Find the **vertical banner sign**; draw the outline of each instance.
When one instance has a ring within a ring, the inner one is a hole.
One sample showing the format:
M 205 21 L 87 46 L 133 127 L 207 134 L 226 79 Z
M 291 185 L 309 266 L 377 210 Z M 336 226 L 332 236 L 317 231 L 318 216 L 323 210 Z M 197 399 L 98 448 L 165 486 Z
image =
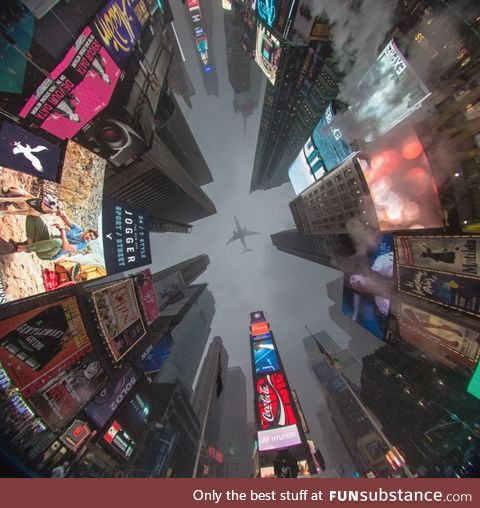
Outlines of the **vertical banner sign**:
M 98 320 L 99 328 L 108 349 L 115 362 L 119 362 L 140 340 L 146 333 L 145 327 L 142 321 L 135 294 L 133 282 L 131 279 L 126 279 L 118 283 L 113 284 L 92 293 L 92 299 Z
M 462 275 L 466 275 L 480 278 L 480 236 L 426 236 L 422 237 L 418 236 L 413 237 L 395 236 L 395 244 L 398 264 L 420 268 L 430 269 Z
M 103 213 L 102 217 L 105 259 L 108 273 L 113 274 L 140 267 L 151 263 L 151 257 L 148 226 L 148 212 L 144 209 L 106 197 L 103 202 Z
M 49 78 L 45 79 L 38 88 L 35 94 L 27 102 L 19 114 L 23 118 L 28 122 L 39 127 L 61 139 L 67 139 L 71 138 L 96 115 L 108 105 L 120 75 L 120 70 L 88 26 L 86 27 L 59 65 L 52 70 Z
M 27 174 L 40 177 L 44 179 L 56 182 L 60 181 L 61 148 L 48 141 L 4 120 L 0 128 L 0 165 L 8 167 Z
M 122 69 L 134 48 L 142 33 L 149 16 L 148 8 L 143 0 L 111 0 L 103 9 L 98 12 L 96 17 L 91 26 L 97 38 L 109 52 L 111 56 Z
M 148 325 L 152 324 L 160 315 L 159 304 L 156 295 L 152 275 L 150 269 L 146 269 L 139 273 L 135 274 L 133 278 L 139 295 L 141 305 L 144 311 L 144 314 Z
M 432 270 L 420 269 L 403 266 L 399 266 L 397 271 L 398 275 L 398 289 L 403 292 L 449 307 L 455 310 L 459 310 L 476 316 L 480 316 L 480 293 L 479 289 L 480 285 L 478 279 L 465 276 L 437 272 Z

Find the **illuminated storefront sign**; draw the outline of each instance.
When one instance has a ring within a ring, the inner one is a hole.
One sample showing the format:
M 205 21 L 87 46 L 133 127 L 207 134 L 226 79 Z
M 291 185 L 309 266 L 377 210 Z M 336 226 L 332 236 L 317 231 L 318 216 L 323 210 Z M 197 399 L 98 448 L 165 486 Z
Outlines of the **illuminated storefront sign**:
M 420 268 L 435 269 L 445 272 L 454 273 L 461 275 L 480 276 L 480 236 L 395 236 L 395 244 L 398 264 Z
M 99 290 L 92 293 L 92 300 L 98 320 L 99 328 L 108 349 L 114 361 L 119 362 L 138 342 L 146 333 L 136 298 L 133 282 L 131 279 L 126 279 L 120 282 Z
M 4 121 L 0 128 L 0 165 L 35 176 L 56 182 L 60 180 L 60 175 L 62 151 L 61 148 L 48 141 L 25 130 L 14 124 Z
M 24 178 L 23 174 L 6 167 L 2 167 L 2 177 L 9 187 L 7 194 L 3 199 L 4 213 L 0 223 L 0 237 L 24 243 L 15 249 L 14 245 L 1 240 L 0 245 L 3 249 L 10 248 L 9 255 L 0 256 L 0 303 L 10 302 L 72 284 L 105 276 L 106 270 L 103 248 L 103 239 L 99 234 L 101 226 L 103 183 L 106 161 L 79 145 L 70 141 L 67 146 L 62 169 L 61 183 L 45 182 L 41 176 Z M 46 187 L 49 191 L 42 194 L 38 190 Z M 63 233 L 67 239 L 68 247 L 61 237 Z M 8 196 L 15 198 L 9 204 Z M 63 214 L 57 214 L 61 209 Z
M 301 440 L 297 425 L 289 425 L 284 427 L 266 430 L 258 432 L 258 441 L 259 451 L 266 451 L 289 447 L 301 444 Z
M 264 340 L 255 342 L 252 347 L 254 360 L 255 370 L 257 374 L 277 371 L 280 369 L 276 351 L 272 340 Z
M 297 423 L 286 382 L 285 378 L 283 373 L 279 372 L 258 377 L 256 381 L 256 395 L 260 429 L 265 430 L 288 426 Z
M 140 267 L 151 263 L 151 257 L 148 224 L 148 212 L 144 209 L 106 197 L 104 197 L 102 222 L 103 226 L 103 242 L 105 259 L 108 273 L 113 274 Z
M 50 77 L 44 80 L 19 113 L 20 116 L 33 125 L 37 126 L 61 139 L 70 139 L 108 105 L 120 75 L 120 70 L 89 27 L 86 27 L 60 63 L 50 73 Z
M 261 24 L 258 24 L 257 29 L 255 60 L 272 85 L 275 85 L 276 76 L 282 52 L 279 41 Z
M 122 68 L 135 47 L 142 33 L 149 16 L 149 11 L 144 0 L 111 0 L 103 9 L 97 13 L 96 17 L 92 24 L 92 27 L 98 39 L 108 51 L 117 64 Z
M 406 229 L 440 228 L 444 225 L 443 216 L 436 186 L 423 146 L 414 130 L 408 127 L 403 128 L 399 127 L 387 135 L 379 139 L 369 147 L 369 162 L 359 156 L 358 160 L 368 185 L 375 209 L 379 225 L 379 229 L 383 231 Z

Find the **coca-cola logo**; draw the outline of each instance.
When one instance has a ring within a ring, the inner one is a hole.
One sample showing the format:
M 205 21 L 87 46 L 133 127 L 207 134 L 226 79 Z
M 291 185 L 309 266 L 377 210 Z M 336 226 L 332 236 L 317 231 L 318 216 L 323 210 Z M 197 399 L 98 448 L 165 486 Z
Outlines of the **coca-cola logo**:
M 291 403 L 291 396 L 284 375 L 280 372 L 265 375 L 258 378 L 256 384 L 257 400 L 260 419 L 260 430 L 264 430 L 282 427 L 298 423 Z

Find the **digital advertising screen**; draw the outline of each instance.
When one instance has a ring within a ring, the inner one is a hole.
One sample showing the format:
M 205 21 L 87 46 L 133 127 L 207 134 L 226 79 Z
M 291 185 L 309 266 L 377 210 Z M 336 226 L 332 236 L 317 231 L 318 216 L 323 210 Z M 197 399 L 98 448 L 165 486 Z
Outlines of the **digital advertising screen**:
M 256 396 L 259 426 L 259 430 L 267 430 L 297 424 L 295 415 L 285 377 L 283 373 L 277 372 L 258 376 L 256 379 Z
M 160 315 L 159 304 L 156 295 L 152 275 L 150 269 L 146 269 L 141 272 L 133 276 L 133 278 L 144 314 L 148 325 L 152 324 Z
M 274 450 L 293 446 L 301 444 L 301 439 L 297 425 L 288 425 L 284 427 L 271 429 L 258 432 L 258 441 L 259 451 L 263 452 L 264 451 Z
M 140 389 L 134 395 L 130 396 L 124 405 L 123 404 L 116 416 L 116 419 L 120 424 L 128 429 L 131 435 L 135 436 L 141 433 L 148 421 L 151 409 L 151 402 L 148 396 Z
M 173 347 L 173 339 L 171 335 L 167 334 L 161 338 L 158 344 L 157 344 L 150 350 L 141 363 L 141 368 L 145 374 L 150 374 L 159 371 L 169 356 Z
M 139 379 L 129 364 L 125 364 L 120 370 L 116 371 L 112 378 L 111 377 L 101 391 L 94 397 L 84 409 L 84 411 L 88 417 L 99 429 L 103 428 L 111 417 L 126 398 Z
M 115 450 L 121 457 L 125 459 L 129 459 L 134 449 L 136 444 L 130 435 L 128 431 L 124 428 L 115 420 L 114 420 L 109 428 L 103 437 L 103 440 Z
M 125 279 L 120 282 L 108 286 L 99 290 L 92 292 L 92 300 L 98 320 L 98 325 L 105 343 L 114 361 L 118 363 L 146 334 L 146 330 L 142 320 L 135 293 L 133 281 L 130 279 Z
M 256 311 L 251 313 L 250 314 L 251 319 L 250 321 L 251 323 L 255 323 L 265 321 L 265 319 L 263 311 Z
M 65 371 L 61 371 L 54 377 L 48 376 L 48 381 L 37 390 L 29 399 L 32 405 L 51 430 L 57 430 L 65 425 L 98 391 L 107 379 L 95 352 L 91 352 L 79 359 Z
M 61 139 L 70 139 L 108 105 L 120 75 L 120 70 L 89 27 L 86 27 L 60 63 L 50 73 L 50 77 L 44 80 L 19 113 L 21 117 L 31 124 L 37 126 Z
M 3 121 L 0 127 L 0 165 L 31 175 L 56 182 L 60 180 L 60 176 L 62 153 L 62 149 L 54 144 L 25 130 L 18 126 L 9 122 Z
M 91 25 L 96 37 L 119 66 L 123 67 L 134 49 L 143 31 L 150 16 L 148 8 L 143 0 L 111 0 L 103 9 L 99 11 Z
M 0 303 L 10 302 L 56 289 L 63 286 L 94 279 L 106 275 L 101 223 L 103 184 L 106 161 L 95 154 L 71 141 L 67 145 L 63 163 L 61 183 L 46 181 L 42 177 L 28 175 L 6 167 L 2 167 L 2 185 L 8 189 L 2 200 L 3 214 L 0 224 L 0 249 L 4 255 L 0 255 Z M 6 241 L 11 238 L 14 243 Z
M 232 5 L 231 0 L 222 0 L 222 6 L 224 10 L 232 10 Z
M 398 264 L 420 268 L 432 269 L 462 275 L 466 275 L 480 277 L 480 236 L 475 236 L 395 236 L 395 245 Z
M 376 212 L 380 231 L 386 231 L 405 229 L 442 228 L 444 224 L 442 211 L 434 178 L 422 144 L 413 129 L 408 127 L 399 127 L 371 144 L 368 150 L 368 160 L 364 160 L 360 155 L 358 159 L 369 188 Z
M 281 48 L 280 43 L 262 24 L 258 24 L 257 29 L 255 60 L 260 68 L 272 85 L 275 85 L 276 75 L 280 61 L 282 51 Z
M 62 441 L 71 451 L 76 452 L 85 441 L 91 433 L 87 423 L 81 420 L 75 420 L 60 437 L 60 441 Z
M 50 380 L 68 371 L 78 361 L 92 350 L 92 345 L 89 339 L 75 298 L 70 297 L 0 321 L 0 361 L 14 384 L 25 397 L 29 397 L 47 384 Z
M 273 336 L 270 332 L 259 335 L 251 336 L 252 340 L 255 341 L 267 339 L 272 339 L 273 337 Z
M 467 388 L 467 392 L 473 396 L 479 399 L 480 399 L 480 363 L 478 363 L 472 376 L 468 384 Z
M 257 18 L 265 25 L 269 28 L 274 29 L 280 32 L 284 33 L 288 25 L 288 22 L 294 13 L 294 9 L 296 0 L 257 0 L 256 5 L 252 8 L 256 10 Z
M 261 341 L 255 341 L 252 347 L 254 360 L 255 371 L 257 374 L 262 373 L 278 371 L 280 368 L 276 351 L 272 340 L 263 340 Z
M 478 278 L 474 278 L 460 275 L 438 272 L 430 270 L 404 266 L 397 266 L 398 282 L 398 290 L 410 294 L 419 298 L 443 305 L 452 309 L 465 312 L 476 316 L 480 316 L 480 295 Z
M 103 200 L 102 215 L 103 235 L 104 255 L 108 274 L 118 273 L 143 266 L 151 263 L 151 256 L 148 223 L 148 214 L 146 210 L 105 196 Z
M 181 301 L 185 295 L 184 289 L 186 289 L 186 285 L 180 271 L 177 271 L 160 279 L 154 283 L 158 303 L 161 314 L 165 314 L 162 311 L 172 304 Z
M 357 266 L 354 272 L 345 273 L 342 303 L 342 313 L 348 316 L 379 339 L 383 340 L 387 318 L 389 313 L 391 294 L 393 283 L 394 255 L 393 239 L 391 234 L 384 234 L 379 237 L 375 246 L 368 251 L 366 257 Z
M 392 39 L 379 55 L 375 63 L 367 72 L 359 84 L 356 92 L 363 99 L 357 103 L 352 104 L 351 111 L 357 121 L 365 125 L 374 125 L 377 131 L 367 134 L 367 141 L 374 137 L 385 133 L 420 108 L 423 102 L 430 94 L 424 83 L 416 74 L 398 48 Z
M 451 368 L 456 368 L 460 366 L 472 371 L 480 359 L 480 327 L 475 327 L 467 320 L 457 318 L 451 314 L 435 312 L 427 308 L 429 304 L 423 305 L 414 302 L 398 301 L 398 321 L 400 325 L 400 335 L 404 340 L 423 352 Z
M 268 322 L 264 321 L 259 321 L 261 322 L 256 322 L 251 324 L 250 327 L 250 334 L 254 337 L 258 336 L 259 335 L 265 334 L 270 332 L 270 328 Z

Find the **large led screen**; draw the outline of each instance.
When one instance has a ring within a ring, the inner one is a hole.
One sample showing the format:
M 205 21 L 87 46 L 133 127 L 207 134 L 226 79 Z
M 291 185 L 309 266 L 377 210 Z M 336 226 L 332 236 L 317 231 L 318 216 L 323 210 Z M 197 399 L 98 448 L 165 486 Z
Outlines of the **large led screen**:
M 400 326 L 400 334 L 403 340 L 410 343 L 418 349 L 451 368 L 464 367 L 470 371 L 474 369 L 480 358 L 480 327 L 475 328 L 469 321 L 456 318 L 452 315 L 429 311 L 427 307 L 414 302 L 408 302 L 400 301 L 398 308 L 398 319 Z
M 420 268 L 435 269 L 440 271 L 459 274 L 461 275 L 480 276 L 480 266 L 479 262 L 480 254 L 480 236 L 395 236 L 395 244 L 398 264 Z
M 252 346 L 253 352 L 255 371 L 257 374 L 278 371 L 280 368 L 276 351 L 272 340 L 264 340 L 260 341 L 256 341 Z
M 146 333 L 145 327 L 142 320 L 135 293 L 133 282 L 131 279 L 126 279 L 118 283 L 113 284 L 92 293 L 92 300 L 98 320 L 99 328 L 105 343 L 114 361 L 119 362 L 138 342 Z
M 0 128 L 0 165 L 8 167 L 27 174 L 56 182 L 60 180 L 60 175 L 62 151 L 61 148 L 48 141 L 4 120 Z
M 435 182 L 423 146 L 415 132 L 412 128 L 400 128 L 379 139 L 369 147 L 369 161 L 365 160 L 359 156 L 359 161 L 369 188 L 376 212 L 380 230 L 385 231 L 408 229 L 443 228 L 443 215 Z
M 480 316 L 480 295 L 478 278 L 474 278 L 470 277 L 405 266 L 398 266 L 397 270 L 398 278 L 398 289 L 403 292 L 410 294 L 419 298 L 443 305 L 454 310 L 466 312 L 476 316 Z
M 167 334 L 161 338 L 158 344 L 157 344 L 150 350 L 141 363 L 141 367 L 144 373 L 147 374 L 157 372 L 161 369 L 163 365 L 166 361 L 170 354 L 173 346 L 173 339 L 171 335 Z
M 149 16 L 148 8 L 143 0 L 111 0 L 103 9 L 98 12 L 92 24 L 92 27 L 99 41 L 103 44 L 117 64 L 121 67 L 125 66 L 126 61 L 134 49 L 142 33 Z
M 118 422 L 115 419 L 103 437 L 104 441 L 110 445 L 123 459 L 129 459 L 135 447 L 136 443 L 130 435 L 128 431 Z
M 265 321 L 261 321 L 263 322 L 258 322 L 250 324 L 250 332 L 253 337 L 257 336 L 258 335 L 265 334 L 270 332 L 270 328 L 268 323 Z
M 105 386 L 83 410 L 91 420 L 98 428 L 102 428 L 106 424 L 113 414 L 123 402 L 137 382 L 138 378 L 132 368 L 127 364 L 115 373 L 111 379 L 107 382 Z
M 375 247 L 369 250 L 365 259 L 357 265 L 355 272 L 345 272 L 342 304 L 342 312 L 378 338 L 383 340 L 387 317 L 389 312 L 391 293 L 393 281 L 394 256 L 392 236 L 388 233 L 380 237 Z
M 256 397 L 258 414 L 259 430 L 266 430 L 293 425 L 297 423 L 291 399 L 284 374 L 280 372 L 258 376 L 256 380 Z
M 272 85 L 275 85 L 276 76 L 282 52 L 281 50 L 280 43 L 262 24 L 258 24 L 257 29 L 255 60 Z
M 258 432 L 258 439 L 259 451 L 266 451 L 289 447 L 301 444 L 301 439 L 297 425 L 289 425 L 284 427 L 266 430 Z
M 60 63 L 50 73 L 50 77 L 44 80 L 19 113 L 21 117 L 31 124 L 39 127 L 61 139 L 70 139 L 104 108 L 108 105 L 120 75 L 120 70 L 88 26 L 87 26 Z
M 102 217 L 104 253 L 108 273 L 113 274 L 140 267 L 151 263 L 151 257 L 148 224 L 148 212 L 144 209 L 106 197 L 103 202 L 103 213 Z
M 356 92 L 362 99 L 351 105 L 351 112 L 357 121 L 366 126 L 371 126 L 376 130 L 366 134 L 367 142 L 376 135 L 385 133 L 418 109 L 430 94 L 427 88 L 411 67 L 392 39 L 377 58 L 376 62 L 367 72 L 359 84 Z
M 105 376 L 86 332 L 76 300 L 72 297 L 52 303 L 4 320 L 0 322 L 0 361 L 15 386 L 23 396 L 28 398 L 39 414 L 53 431 L 65 424 L 84 405 L 91 399 L 105 381 Z
M 106 162 L 98 156 L 70 140 L 67 146 L 63 165 L 61 183 L 54 183 L 4 167 L 2 171 L 2 184 L 5 191 L 2 198 L 3 214 L 0 225 L 0 302 L 4 303 L 35 295 L 68 285 L 105 276 L 106 271 L 101 232 L 101 222 L 103 183 Z
M 352 152 L 350 145 L 345 141 L 341 129 L 335 125 L 334 116 L 334 106 L 331 102 L 313 130 L 302 149 L 292 164 L 289 169 L 289 176 L 295 192 L 298 195 L 315 181 L 319 179 L 324 175 L 332 170 L 344 161 Z
M 257 0 L 256 5 L 256 13 L 258 18 L 266 25 L 272 29 L 279 14 L 278 9 L 278 4 L 280 4 L 280 0 Z
M 251 321 L 251 323 L 255 323 L 265 321 L 265 319 L 263 311 L 257 311 L 250 313 Z

